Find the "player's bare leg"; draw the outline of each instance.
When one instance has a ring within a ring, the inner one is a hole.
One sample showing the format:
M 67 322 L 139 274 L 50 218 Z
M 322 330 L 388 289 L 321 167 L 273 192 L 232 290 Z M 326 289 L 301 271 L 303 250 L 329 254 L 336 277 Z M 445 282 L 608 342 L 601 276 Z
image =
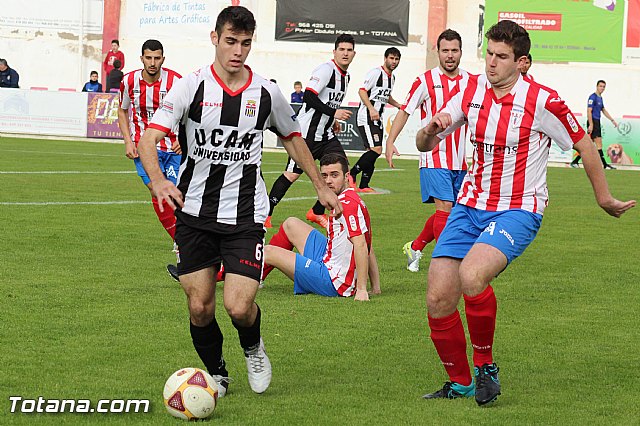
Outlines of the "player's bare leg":
M 270 361 L 266 353 L 260 331 L 261 313 L 259 306 L 254 302 L 258 287 L 258 281 L 241 275 L 227 272 L 225 278 L 224 293 L 224 306 L 232 320 L 233 325 L 237 330 L 241 345 L 244 351 L 248 373 L 249 384 L 255 393 L 264 393 L 270 384 L 272 372 Z

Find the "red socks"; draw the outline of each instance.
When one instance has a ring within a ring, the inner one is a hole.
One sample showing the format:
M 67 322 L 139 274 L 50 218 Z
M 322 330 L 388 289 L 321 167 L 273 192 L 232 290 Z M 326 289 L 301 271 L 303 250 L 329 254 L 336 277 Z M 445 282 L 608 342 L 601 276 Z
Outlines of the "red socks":
M 159 206 L 157 198 L 152 197 L 152 203 L 155 211 L 162 225 L 171 237 L 173 239 L 175 239 L 175 232 L 176 220 L 174 212 L 172 208 L 164 201 L 163 204 L 164 211 L 160 212 Z
M 434 240 L 434 231 L 433 233 L 435 214 L 429 217 L 426 222 L 423 229 L 417 238 L 412 242 L 411 247 L 414 250 L 422 251 L 426 245 L 430 242 Z
M 284 229 L 284 225 L 280 225 L 277 233 L 273 235 L 269 243 L 269 245 L 275 246 L 283 248 L 287 250 L 293 250 L 293 245 L 290 241 Z M 274 267 L 266 263 L 264 263 L 263 271 L 261 280 L 264 280 Z
M 440 235 L 445 227 L 448 218 L 450 213 L 445 211 L 437 210 L 434 215 L 433 232 L 436 241 L 438 240 Z
M 442 318 L 433 318 L 428 315 L 428 322 L 431 330 L 430 337 L 433 342 L 437 352 L 449 376 L 451 381 L 467 386 L 472 382 L 469 365 L 466 352 L 466 340 L 459 312 L 457 310 L 452 314 Z
M 486 363 L 493 363 L 492 349 L 494 337 L 497 307 L 497 303 L 495 295 L 490 284 L 483 292 L 476 296 L 471 297 L 464 294 L 465 306 L 465 310 L 470 338 L 473 348 L 473 361 L 475 366 L 481 366 Z

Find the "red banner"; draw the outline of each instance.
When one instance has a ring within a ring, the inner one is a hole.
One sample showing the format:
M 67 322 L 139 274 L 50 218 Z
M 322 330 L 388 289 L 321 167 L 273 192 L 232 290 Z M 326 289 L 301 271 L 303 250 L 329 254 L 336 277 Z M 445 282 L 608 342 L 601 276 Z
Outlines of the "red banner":
M 527 30 L 550 31 L 562 31 L 562 14 L 533 13 L 523 12 L 499 12 L 498 21 L 506 20 L 510 20 L 515 22 Z

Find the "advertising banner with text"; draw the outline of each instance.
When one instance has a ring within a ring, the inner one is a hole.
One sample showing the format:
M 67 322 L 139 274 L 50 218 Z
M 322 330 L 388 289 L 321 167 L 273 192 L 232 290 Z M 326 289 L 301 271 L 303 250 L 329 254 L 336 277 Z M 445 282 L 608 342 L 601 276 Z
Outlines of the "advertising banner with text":
M 532 41 L 531 52 L 534 60 L 557 62 L 621 63 L 622 55 L 625 2 L 619 0 L 486 0 L 484 17 L 485 25 L 485 32 L 494 24 L 502 20 L 512 20 L 525 28 L 529 33 Z
M 275 36 L 276 40 L 301 42 L 321 42 L 333 44 L 337 36 L 343 33 L 353 34 L 357 44 L 391 45 L 395 46 L 400 45 L 406 46 L 408 42 L 409 0 L 351 0 L 347 2 L 338 0 L 327 0 L 323 1 L 309 0 L 276 0 L 276 23 Z
M 122 135 L 118 126 L 118 118 L 119 98 L 117 93 L 89 93 L 87 104 L 87 137 L 94 138 L 108 138 L 121 139 Z

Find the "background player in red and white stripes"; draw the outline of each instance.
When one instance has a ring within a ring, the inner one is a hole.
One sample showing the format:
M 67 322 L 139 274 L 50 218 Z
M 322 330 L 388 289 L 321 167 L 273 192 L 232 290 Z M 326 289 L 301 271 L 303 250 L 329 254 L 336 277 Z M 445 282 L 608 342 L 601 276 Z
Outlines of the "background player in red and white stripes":
M 420 234 L 414 240 L 404 244 L 403 251 L 407 256 L 407 269 L 417 273 L 424 246 L 438 237 L 444 228 L 467 169 L 465 154 L 466 125 L 457 130 L 432 150 L 420 155 L 420 183 L 423 203 L 435 203 L 435 213 L 428 217 Z M 419 109 L 422 127 L 426 126 L 431 118 L 450 98 L 455 91 L 466 83 L 469 74 L 459 68 L 462 51 L 461 37 L 455 30 L 447 29 L 439 35 L 437 42 L 439 62 L 439 66 L 427 71 L 416 78 L 407 96 L 404 104 L 398 112 L 392 124 L 386 144 L 386 159 L 393 168 L 392 155 L 398 151 L 393 144 L 412 113 Z
M 123 136 L 127 158 L 133 159 L 138 174 L 151 193 L 153 207 L 161 223 L 173 240 L 175 235 L 175 226 L 176 220 L 172 209 L 166 206 L 161 210 L 153 193 L 151 182 L 144 169 L 138 154 L 137 147 L 141 137 L 156 111 L 161 107 L 165 96 L 175 82 L 182 77 L 176 72 L 162 67 L 164 60 L 163 46 L 159 41 L 151 39 L 143 42 L 141 60 L 144 68 L 125 74 L 120 87 L 120 106 L 118 110 L 118 123 Z M 157 144 L 158 155 L 163 174 L 175 184 L 177 180 L 181 157 L 179 144 L 175 133 L 171 132 Z M 170 274 L 177 280 L 177 269 L 173 264 L 166 266 Z
M 547 204 L 546 167 L 552 138 L 564 151 L 574 147 L 583 157 L 585 169 L 593 187 L 597 202 L 608 214 L 617 217 L 636 205 L 635 201 L 622 202 L 611 196 L 595 147 L 564 102 L 555 91 L 521 75 L 519 69 L 524 63 L 530 48 L 528 31 L 511 21 L 501 21 L 487 31 L 486 75 L 472 76 L 464 89 L 453 97 L 416 137 L 419 151 L 428 151 L 463 123 L 468 122 L 471 141 L 474 146 L 473 164 L 466 177 L 455 206 L 433 252 L 429 270 L 427 296 L 428 320 L 433 343 L 450 379 L 441 390 L 423 396 L 427 398 L 454 398 L 474 395 L 479 406 L 494 401 L 501 392 L 497 366 L 492 353 L 496 321 L 497 303 L 490 281 L 504 270 L 533 241 L 541 224 L 543 211 Z M 465 311 L 473 353 L 475 384 L 471 377 L 466 351 L 466 340 L 457 305 L 464 295 Z
M 343 209 L 343 214 L 339 217 L 330 216 L 327 228 L 327 237 L 308 224 L 295 217 L 287 218 L 265 248 L 265 267 L 263 273 L 263 280 L 275 266 L 294 281 L 294 294 L 312 293 L 330 297 L 335 296 L 355 296 L 354 300 L 368 301 L 367 280 L 371 279 L 372 293 L 380 294 L 379 272 L 376 259 L 371 243 L 371 227 L 369 213 L 366 206 L 354 189 L 349 187 L 349 172 L 347 158 L 337 153 L 328 153 L 320 159 L 321 173 L 328 187 L 336 193 Z M 295 246 L 299 253 L 292 251 Z

